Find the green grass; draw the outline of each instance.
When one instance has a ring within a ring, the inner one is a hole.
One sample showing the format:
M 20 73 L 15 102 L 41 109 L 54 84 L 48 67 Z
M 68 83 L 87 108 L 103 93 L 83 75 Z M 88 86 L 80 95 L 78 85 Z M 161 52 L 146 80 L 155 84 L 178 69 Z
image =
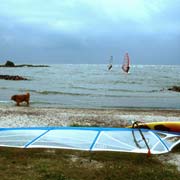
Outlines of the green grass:
M 157 156 L 152 156 L 148 158 L 146 155 L 142 154 L 125 153 L 111 152 L 92 152 L 76 151 L 66 150 L 44 149 L 24 149 L 4 148 L 0 148 L 0 173 L 1 179 L 6 180 L 122 180 L 178 180 L 180 176 L 180 173 L 177 171 L 175 166 L 167 164 L 163 164 L 158 160 Z

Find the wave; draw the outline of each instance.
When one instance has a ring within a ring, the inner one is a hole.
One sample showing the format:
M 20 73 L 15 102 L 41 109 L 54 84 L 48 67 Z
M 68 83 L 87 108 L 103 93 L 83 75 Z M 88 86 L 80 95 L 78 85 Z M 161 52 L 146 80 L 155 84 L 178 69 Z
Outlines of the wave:
M 78 96 L 85 97 L 83 96 L 92 97 L 99 97 L 114 98 L 123 97 L 123 98 L 127 97 L 125 98 L 132 97 L 145 97 L 143 94 L 130 93 L 131 91 L 126 92 L 129 94 L 112 94 L 102 93 L 104 92 L 100 93 L 95 93 L 97 94 L 89 93 L 79 93 L 67 92 L 51 91 L 40 91 L 39 91 L 32 90 L 28 92 L 31 92 L 43 95 L 55 95 L 70 96 L 74 96 L 72 97 Z M 151 93 L 156 92 L 154 91 L 148 91 Z M 147 95 L 146 95 L 146 98 L 148 98 Z M 142 91 L 141 91 L 142 93 L 144 92 Z M 137 93 L 139 93 L 138 91 Z M 152 95 L 151 96 L 152 98 Z
M 97 90 L 99 89 L 97 88 L 93 88 L 81 87 L 77 86 L 73 86 L 70 88 L 75 89 L 88 90 L 94 90 L 92 91 Z
M 108 89 L 108 91 L 116 92 L 120 92 L 133 93 L 152 93 L 161 92 L 161 90 L 136 90 L 122 89 Z
M 142 85 L 143 83 L 143 78 L 142 80 L 134 81 L 129 82 L 131 81 L 122 81 L 116 80 L 118 81 L 112 81 L 112 85 L 125 84 L 129 84 L 129 85 L 133 84 L 137 84 Z M 139 82 L 138 83 L 138 81 L 139 81 Z
M 0 87 L 0 89 L 4 90 L 5 89 L 9 89 L 6 87 Z
M 86 96 L 99 97 L 97 96 L 106 97 L 123 97 L 128 96 L 129 98 L 129 95 L 123 93 L 131 93 L 131 97 L 135 95 L 137 93 L 157 93 L 163 91 L 161 90 L 139 90 L 121 89 L 106 88 L 108 89 L 99 88 L 95 89 L 96 88 L 88 88 L 82 87 L 83 90 L 92 90 L 92 92 L 90 93 L 82 92 L 84 91 L 78 92 L 72 92 L 62 91 L 58 91 L 38 90 L 18 89 L 20 90 L 18 91 L 26 92 L 30 92 L 43 95 L 56 95 L 79 96 Z M 113 94 L 113 92 L 115 93 L 119 93 L 117 94 Z M 76 88 L 75 86 L 75 89 L 78 89 L 78 87 Z
M 9 103 L 11 101 L 0 100 L 0 103 Z
M 90 94 L 86 93 L 88 94 L 76 93 L 70 92 L 56 91 L 43 91 L 33 90 L 29 90 L 29 92 L 38 93 L 38 94 L 47 95 L 51 95 L 49 94 L 54 95 L 64 95 L 79 96 L 85 96 L 92 95 Z

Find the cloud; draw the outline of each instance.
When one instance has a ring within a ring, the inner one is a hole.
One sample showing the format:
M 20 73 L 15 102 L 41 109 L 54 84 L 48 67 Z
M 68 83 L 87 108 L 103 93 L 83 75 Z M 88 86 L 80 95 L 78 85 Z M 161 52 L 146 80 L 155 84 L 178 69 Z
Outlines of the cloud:
M 179 12 L 177 7 L 175 12 L 171 11 L 168 15 L 168 10 L 178 6 L 177 1 L 161 0 L 153 0 L 149 1 L 141 0 L 128 0 L 124 1 L 114 0 L 100 0 L 96 1 L 88 0 L 72 0 L 64 1 L 54 0 L 45 2 L 41 0 L 35 2 L 31 0 L 1 0 L 0 8 L 1 10 L 0 12 L 1 16 L 7 16 L 12 18 L 16 21 L 23 24 L 32 25 L 36 27 L 39 25 L 39 28 L 48 28 L 53 31 L 63 31 L 75 33 L 79 31 L 86 31 L 94 27 L 100 28 L 101 26 L 110 29 L 112 23 L 118 27 L 124 28 L 128 23 L 136 24 L 141 29 L 148 32 L 148 28 L 152 31 L 163 30 L 164 27 L 171 22 L 171 26 L 174 19 L 168 19 L 169 15 L 173 17 L 173 14 Z M 158 28 L 153 24 L 160 24 Z M 104 25 L 106 24 L 110 26 L 109 27 Z M 173 24 L 172 30 L 174 26 Z
M 177 51 L 180 39 L 180 24 L 179 20 L 180 14 L 180 5 L 179 0 L 152 0 L 148 1 L 144 0 L 128 0 L 124 1 L 116 0 L 99 0 L 95 1 L 89 0 L 68 0 L 64 1 L 54 0 L 48 1 L 40 0 L 36 1 L 30 0 L 1 0 L 0 9 L 0 21 L 1 25 L 0 34 L 0 46 L 2 46 L 0 52 L 4 58 L 10 54 L 15 58 L 23 60 L 25 56 L 32 60 L 37 58 L 42 59 L 47 61 L 53 57 L 54 61 L 58 61 L 60 56 L 65 60 L 59 62 L 84 62 L 84 58 L 88 62 L 103 62 L 103 59 L 110 54 L 114 54 L 118 56 L 119 53 L 122 53 L 128 49 L 133 55 L 139 57 L 136 59 L 145 59 L 143 63 L 151 63 L 152 59 L 149 51 L 157 52 L 156 48 L 160 48 L 164 51 L 163 58 L 167 59 L 173 56 L 174 61 L 179 58 L 179 51 Z M 170 53 L 168 55 L 168 49 L 171 49 Z M 140 57 L 140 51 L 144 58 Z M 156 57 L 154 52 L 154 59 Z M 172 50 L 170 47 L 174 47 Z

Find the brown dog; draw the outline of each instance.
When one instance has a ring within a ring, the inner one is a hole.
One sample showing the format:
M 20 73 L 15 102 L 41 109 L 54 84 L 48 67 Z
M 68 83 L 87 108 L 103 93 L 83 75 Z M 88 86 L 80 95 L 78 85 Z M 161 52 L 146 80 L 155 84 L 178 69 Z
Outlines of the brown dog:
M 19 106 L 21 102 L 25 101 L 27 104 L 27 106 L 29 106 L 30 94 L 29 93 L 25 94 L 14 95 L 11 97 L 12 98 L 10 99 L 15 101 L 17 106 Z

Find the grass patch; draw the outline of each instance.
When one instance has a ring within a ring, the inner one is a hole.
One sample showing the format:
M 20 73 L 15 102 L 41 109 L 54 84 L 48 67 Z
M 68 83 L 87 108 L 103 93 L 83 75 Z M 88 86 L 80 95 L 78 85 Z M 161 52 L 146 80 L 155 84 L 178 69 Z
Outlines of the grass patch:
M 37 180 L 93 180 L 121 180 L 119 179 L 128 180 L 145 180 L 143 179 L 150 180 L 178 180 L 180 176 L 180 173 L 176 170 L 175 166 L 162 164 L 155 156 L 148 158 L 143 154 L 122 153 L 114 152 L 94 152 L 74 151 L 68 150 L 46 149 L 24 149 L 4 148 L 0 148 L 0 171 L 1 179 L 6 180 L 17 180 L 21 179 L 32 180 L 36 179 Z
M 180 152 L 180 144 L 179 144 L 175 146 L 172 150 L 172 152 Z

